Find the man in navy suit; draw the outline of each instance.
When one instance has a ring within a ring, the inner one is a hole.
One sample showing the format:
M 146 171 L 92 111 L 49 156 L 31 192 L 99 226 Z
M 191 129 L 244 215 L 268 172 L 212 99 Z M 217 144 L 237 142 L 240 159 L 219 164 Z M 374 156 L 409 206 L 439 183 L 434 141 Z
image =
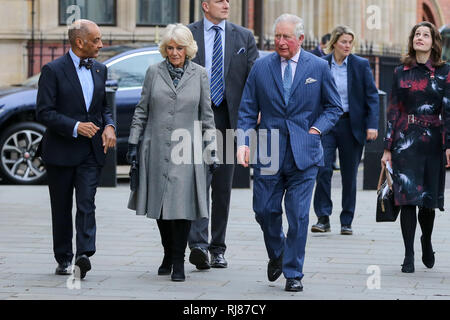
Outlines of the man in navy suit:
M 226 244 L 226 235 L 234 170 L 234 137 L 228 137 L 226 131 L 232 129 L 236 129 L 239 104 L 247 77 L 254 62 L 258 57 L 258 52 L 253 34 L 247 29 L 227 21 L 230 10 L 229 0 L 202 0 L 201 3 L 204 14 L 204 19 L 188 25 L 198 45 L 198 52 L 193 62 L 205 67 L 208 73 L 211 85 L 211 97 L 216 129 L 223 135 L 223 143 L 219 142 L 219 150 L 224 150 L 217 155 L 222 162 L 215 171 L 207 176 L 207 195 L 209 204 L 209 192 L 211 188 L 211 209 L 210 218 L 198 219 L 192 223 L 189 238 L 189 246 L 191 250 L 189 260 L 198 269 L 225 268 L 229 265 L 225 258 Z M 208 241 L 208 233 L 209 221 L 211 221 L 211 237 Z M 233 146 L 232 154 L 226 150 L 228 145 Z M 209 261 L 208 251 L 212 257 Z
M 304 37 L 303 20 L 294 15 L 284 14 L 275 21 L 275 53 L 256 61 L 251 71 L 245 87 L 240 106 L 238 122 L 238 143 L 237 162 L 245 167 L 251 162 L 254 168 L 253 205 L 255 217 L 262 229 L 269 260 L 267 271 L 269 281 L 274 281 L 283 273 L 286 279 L 285 291 L 302 291 L 303 266 L 309 218 L 309 211 L 312 193 L 319 166 L 323 165 L 323 151 L 321 143 L 321 134 L 326 134 L 334 125 L 342 113 L 340 98 L 326 62 L 301 48 Z M 249 134 L 257 126 L 258 113 L 262 113 L 258 134 L 258 139 L 256 163 L 250 159 Z M 283 196 L 289 227 L 286 237 L 282 228 L 282 200 Z M 264 150 L 271 150 L 270 154 Z
M 351 54 L 355 36 L 352 30 L 345 26 L 338 26 L 333 31 L 329 46 L 331 53 L 323 58 L 327 61 L 341 97 L 344 112 L 337 124 L 328 134 L 323 136 L 324 158 L 325 166 L 319 170 L 314 197 L 314 209 L 319 221 L 311 227 L 311 232 L 327 232 L 331 231 L 329 217 L 332 212 L 333 204 L 331 200 L 331 180 L 333 172 L 332 163 L 336 150 L 339 150 L 340 168 L 342 179 L 342 210 L 340 215 L 341 229 L 341 235 L 353 235 L 352 223 L 355 211 L 358 167 L 360 162 L 365 142 L 375 140 L 378 134 L 379 102 L 378 94 L 368 60 Z
M 115 146 L 116 142 L 115 130 L 110 107 L 106 102 L 105 83 L 107 76 L 107 67 L 91 59 L 97 57 L 102 45 L 100 28 L 93 22 L 88 20 L 77 20 L 69 29 L 69 40 L 72 47 L 67 54 L 43 66 L 39 82 L 36 115 L 38 121 L 47 127 L 41 143 L 42 157 L 47 169 L 52 216 L 53 245 L 54 255 L 58 264 L 55 273 L 62 275 L 70 274 L 73 256 L 72 245 L 73 230 L 72 219 L 72 199 L 74 188 L 76 199 L 76 255 L 75 264 L 79 269 L 81 280 L 91 268 L 89 257 L 95 253 L 96 224 L 95 219 L 95 194 L 107 150 Z

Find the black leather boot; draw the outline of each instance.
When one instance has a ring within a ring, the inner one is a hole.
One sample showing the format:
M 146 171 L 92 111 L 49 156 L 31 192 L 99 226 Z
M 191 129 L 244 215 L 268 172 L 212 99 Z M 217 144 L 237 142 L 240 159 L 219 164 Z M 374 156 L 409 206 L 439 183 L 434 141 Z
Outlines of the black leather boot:
M 184 264 L 184 258 L 183 261 L 179 261 L 175 262 L 174 260 L 172 275 L 171 273 L 171 279 L 172 281 L 181 282 L 185 281 Z
M 413 273 L 415 272 L 414 261 L 414 256 L 405 256 L 401 271 L 404 273 Z
M 431 239 L 433 228 L 435 216 L 435 210 L 428 208 L 419 208 L 418 220 L 422 231 L 422 235 L 420 239 L 422 247 L 422 261 L 424 265 L 428 268 L 432 268 L 435 263 L 435 253 L 432 246 Z
M 433 268 L 435 261 L 435 257 L 434 255 L 435 253 L 432 246 L 431 239 L 425 239 L 423 235 L 421 236 L 422 254 L 422 261 L 424 265 L 428 268 Z
M 191 222 L 188 220 L 173 220 L 173 237 L 172 256 L 173 268 L 171 278 L 172 281 L 180 282 L 185 281 L 184 262 L 185 252 L 187 245 L 188 237 L 190 229 Z
M 172 226 L 172 221 L 159 219 L 157 221 L 158 228 L 160 232 L 161 238 L 161 242 L 164 248 L 164 257 L 161 265 L 158 270 L 158 275 L 170 275 L 172 270 L 172 230 L 171 232 Z
M 163 260 L 158 270 L 158 275 L 170 275 L 172 270 L 172 261 L 170 253 L 167 253 L 165 252 Z

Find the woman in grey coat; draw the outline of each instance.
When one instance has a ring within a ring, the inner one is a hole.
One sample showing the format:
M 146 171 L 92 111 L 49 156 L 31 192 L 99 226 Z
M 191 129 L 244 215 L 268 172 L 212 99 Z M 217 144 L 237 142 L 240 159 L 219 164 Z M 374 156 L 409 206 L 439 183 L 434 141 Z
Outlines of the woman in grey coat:
M 185 281 L 184 257 L 191 221 L 208 217 L 206 190 L 206 170 L 213 170 L 216 166 L 214 140 L 204 149 L 203 136 L 209 135 L 213 140 L 215 132 L 213 113 L 211 108 L 209 80 L 205 69 L 191 61 L 197 51 L 197 45 L 190 30 L 181 24 L 171 24 L 166 27 L 160 46 L 160 51 L 165 60 L 148 68 L 142 90 L 140 101 L 136 107 L 131 126 L 127 158 L 130 163 L 137 162 L 139 167 L 139 183 L 137 189 L 131 193 L 128 208 L 135 210 L 137 215 L 146 215 L 150 218 L 156 219 L 164 249 L 164 259 L 158 271 L 159 276 L 171 274 L 172 281 Z M 137 155 L 137 146 L 140 141 L 139 155 Z

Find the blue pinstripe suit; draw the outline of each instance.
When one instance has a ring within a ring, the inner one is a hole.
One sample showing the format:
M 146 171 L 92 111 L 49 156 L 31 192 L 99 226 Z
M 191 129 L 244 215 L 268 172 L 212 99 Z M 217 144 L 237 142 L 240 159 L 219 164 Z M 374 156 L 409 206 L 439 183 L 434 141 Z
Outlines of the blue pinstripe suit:
M 268 154 L 273 158 L 278 156 L 279 164 L 273 171 L 265 172 L 272 163 L 265 164 L 260 153 L 262 152 L 258 143 L 256 163 L 254 164 L 253 207 L 256 219 L 263 231 L 269 259 L 277 259 L 283 252 L 283 273 L 286 278 L 302 278 L 304 255 L 305 250 L 311 198 L 318 167 L 323 165 L 323 151 L 320 136 L 307 133 L 311 127 L 315 127 L 325 134 L 333 127 L 342 113 L 341 101 L 326 61 L 302 49 L 291 88 L 291 93 L 288 105 L 284 103 L 280 56 L 276 52 L 256 61 L 249 75 L 241 101 L 237 127 L 245 131 L 256 127 L 259 112 L 261 112 L 261 122 L 258 130 L 267 129 L 268 150 L 277 142 L 279 146 L 275 152 Z M 282 229 L 282 200 L 283 196 L 289 228 L 286 238 Z M 273 140 L 275 128 L 280 132 L 278 141 Z M 238 136 L 238 141 L 244 141 L 242 136 Z

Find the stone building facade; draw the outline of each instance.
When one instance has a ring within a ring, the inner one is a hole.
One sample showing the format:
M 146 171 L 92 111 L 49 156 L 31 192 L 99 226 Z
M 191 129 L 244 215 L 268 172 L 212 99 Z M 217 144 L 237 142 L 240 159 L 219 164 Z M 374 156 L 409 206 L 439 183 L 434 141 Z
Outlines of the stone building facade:
M 65 23 L 74 12 L 66 12 L 70 4 L 79 4 L 82 8 L 81 12 L 104 20 L 101 26 L 105 45 L 129 42 L 158 42 L 164 24 L 175 22 L 187 23 L 198 19 L 202 16 L 200 0 L 94 0 L 18 0 L 0 0 L 0 53 L 2 57 L 0 68 L 0 86 L 21 82 L 30 75 L 39 72 L 42 65 L 62 54 L 68 49 L 67 30 Z M 394 48 L 399 54 L 405 46 L 410 29 L 417 22 L 426 19 L 435 23 L 438 27 L 450 23 L 450 0 L 231 0 L 230 21 L 247 27 L 253 30 L 257 39 L 264 39 L 260 47 L 269 48 L 272 35 L 272 25 L 275 18 L 284 12 L 297 14 L 304 19 L 306 35 L 310 45 L 339 24 L 349 25 L 357 34 L 359 47 L 370 45 L 374 52 L 382 53 L 385 48 Z M 34 58 L 31 65 L 31 52 Z

